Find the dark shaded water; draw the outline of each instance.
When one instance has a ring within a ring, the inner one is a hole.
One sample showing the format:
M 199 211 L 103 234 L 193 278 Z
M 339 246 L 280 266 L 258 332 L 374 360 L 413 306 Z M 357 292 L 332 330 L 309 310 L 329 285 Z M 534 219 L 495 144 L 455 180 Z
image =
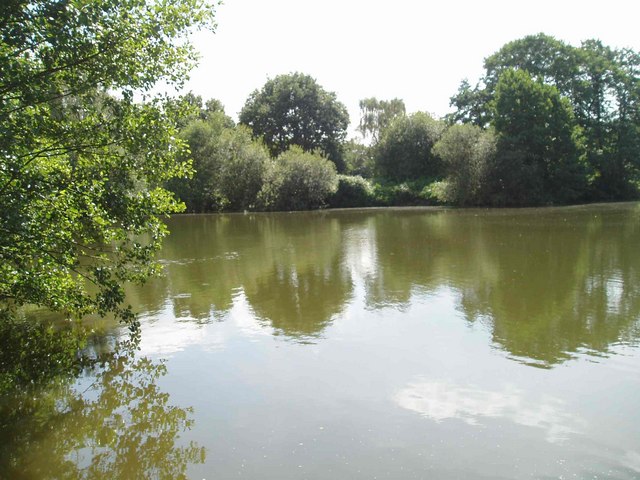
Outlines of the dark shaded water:
M 561 208 L 514 210 L 437 210 L 407 209 L 247 215 L 182 216 L 170 220 L 171 235 L 161 256 L 168 275 L 128 294 L 130 300 L 142 314 L 143 334 L 139 358 L 167 361 L 143 389 L 118 387 L 110 398 L 140 395 L 109 409 L 89 409 L 89 418 L 126 438 L 129 431 L 132 445 L 158 437 L 164 448 L 131 449 L 137 459 L 156 451 L 153 458 L 119 467 L 118 474 L 136 477 L 186 474 L 189 478 L 313 479 L 502 478 L 640 478 L 640 203 Z M 66 459 L 87 476 L 97 451 L 110 453 L 112 464 L 118 462 L 118 450 L 88 434 L 82 421 L 68 422 L 41 440 L 43 446 L 62 437 L 79 438 L 74 428 L 85 428 L 83 440 L 70 444 Z M 132 420 L 132 407 L 152 402 Z M 95 378 L 80 380 L 76 390 L 85 390 Z M 29 465 L 52 463 L 43 453 Z M 137 429 L 130 427 L 147 420 L 155 428 Z M 102 398 L 90 387 L 84 401 Z M 112 378 L 103 388 L 121 384 Z

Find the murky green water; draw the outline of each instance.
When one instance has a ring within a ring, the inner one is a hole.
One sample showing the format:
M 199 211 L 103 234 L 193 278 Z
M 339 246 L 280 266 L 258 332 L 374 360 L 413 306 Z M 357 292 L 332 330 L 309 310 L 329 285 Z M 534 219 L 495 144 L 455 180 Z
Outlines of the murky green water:
M 177 477 L 182 473 L 193 479 L 295 479 L 640 478 L 640 203 L 601 206 L 515 210 L 372 210 L 262 215 L 182 216 L 169 221 L 172 232 L 162 256 L 168 276 L 129 292 L 131 301 L 142 314 L 143 337 L 137 357 L 151 359 L 140 367 L 133 358 L 124 357 L 124 381 L 115 369 L 92 386 L 93 376 L 80 381 L 73 394 L 81 398 L 77 411 L 31 444 L 30 472 L 60 464 L 59 475 L 120 478 Z M 55 451 L 55 462 L 42 452 Z

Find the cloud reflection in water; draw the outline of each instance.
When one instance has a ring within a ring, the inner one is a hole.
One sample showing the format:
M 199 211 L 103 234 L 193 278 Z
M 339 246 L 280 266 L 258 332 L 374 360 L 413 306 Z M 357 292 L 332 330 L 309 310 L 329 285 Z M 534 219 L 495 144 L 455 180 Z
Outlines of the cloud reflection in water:
M 469 385 L 461 385 L 446 381 L 431 381 L 423 380 L 411 383 L 397 393 L 393 399 L 401 407 L 418 413 L 437 422 L 441 422 L 448 419 L 459 419 L 470 425 L 481 425 L 483 418 L 501 418 L 509 420 L 519 425 L 544 429 L 546 433 L 545 439 L 551 443 L 563 443 L 572 434 L 579 433 L 584 425 L 583 421 L 567 412 L 561 400 L 544 394 L 537 398 L 532 398 L 523 391 L 511 385 L 507 385 L 501 390 L 485 390 Z

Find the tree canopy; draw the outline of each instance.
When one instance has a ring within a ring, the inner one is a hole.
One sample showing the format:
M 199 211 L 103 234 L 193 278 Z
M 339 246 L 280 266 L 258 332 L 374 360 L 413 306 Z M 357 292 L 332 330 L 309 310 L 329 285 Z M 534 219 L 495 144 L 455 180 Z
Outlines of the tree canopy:
M 186 114 L 182 104 L 149 97 L 148 93 L 158 81 L 180 85 L 197 58 L 187 36 L 195 28 L 213 28 L 214 7 L 199 0 L 152 2 L 141 0 L 11 0 L 0 5 L 0 204 L 0 314 L 10 317 L 18 306 L 36 304 L 72 317 L 111 312 L 132 322 L 134 316 L 123 305 L 123 282 L 141 281 L 157 270 L 151 258 L 166 230 L 159 217 L 179 208 L 172 195 L 161 187 L 169 178 L 186 173 L 190 164 L 176 160 L 185 146 L 176 133 L 176 120 Z M 135 103 L 135 94 L 146 101 Z
M 274 157 L 284 152 L 294 145 L 298 145 L 306 152 L 320 150 L 342 170 L 343 166 L 341 145 L 345 138 L 349 120 L 346 107 L 338 101 L 335 93 L 326 91 L 311 76 L 300 73 L 293 73 L 279 76 L 267 81 L 260 90 L 255 90 L 249 97 L 239 116 L 240 122 L 250 127 L 256 137 L 261 137 Z
M 357 129 L 365 140 L 369 136 L 373 144 L 378 142 L 382 131 L 389 126 L 392 120 L 399 116 L 405 115 L 406 111 L 405 105 L 403 100 L 396 98 L 388 101 L 384 100 L 379 100 L 374 97 L 364 99 L 359 102 L 361 117 L 359 125 Z
M 268 210 L 305 210 L 323 207 L 331 194 L 335 193 L 338 187 L 338 179 L 335 166 L 332 162 L 316 153 L 304 152 L 301 147 L 295 145 L 269 163 L 265 173 L 265 180 L 259 195 L 259 200 L 262 204 L 262 208 Z
M 400 180 L 414 179 L 422 177 L 436 178 L 442 174 L 441 162 L 431 150 L 442 134 L 445 127 L 443 123 L 432 118 L 428 113 L 418 112 L 411 115 L 398 117 L 383 131 L 379 142 L 376 146 L 374 156 L 377 170 L 379 174 L 389 179 Z
M 472 123 L 484 127 L 494 122 L 492 103 L 495 99 L 501 76 L 508 70 L 521 70 L 546 85 L 556 88 L 559 95 L 567 100 L 577 123 L 583 130 L 586 159 L 592 172 L 589 198 L 606 200 L 637 197 L 640 171 L 640 55 L 629 49 L 613 49 L 604 45 L 599 40 L 585 40 L 579 48 L 568 45 L 548 35 L 537 34 L 510 42 L 485 60 L 485 74 L 474 88 L 465 81 L 450 102 L 457 110 L 448 118 L 454 122 Z
M 582 131 L 578 126 L 568 99 L 561 97 L 557 89 L 540 81 L 534 81 L 525 70 L 505 70 L 500 76 L 497 85 L 492 117 L 498 137 L 498 164 L 502 163 L 494 174 L 500 176 L 503 201 L 498 203 L 518 205 L 548 203 L 565 203 L 579 199 L 586 191 L 586 170 L 582 162 Z

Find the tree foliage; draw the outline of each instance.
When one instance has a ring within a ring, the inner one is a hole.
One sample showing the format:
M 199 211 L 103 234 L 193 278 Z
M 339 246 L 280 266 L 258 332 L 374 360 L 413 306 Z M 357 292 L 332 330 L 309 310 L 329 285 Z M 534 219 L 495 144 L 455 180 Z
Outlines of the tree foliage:
M 335 166 L 332 162 L 317 153 L 304 152 L 301 147 L 293 146 L 270 163 L 266 171 L 264 184 L 259 196 L 263 207 L 268 210 L 305 210 L 323 207 L 331 194 L 335 193 L 338 187 L 338 179 Z
M 231 119 L 221 112 L 217 112 L 202 120 L 199 114 L 193 116 L 190 122 L 180 130 L 179 136 L 188 146 L 188 150 L 183 153 L 182 159 L 192 158 L 193 174 L 188 178 L 173 178 L 167 184 L 167 188 L 176 194 L 178 198 L 186 204 L 187 212 L 205 212 L 219 210 L 221 201 L 217 187 L 217 179 L 221 161 L 218 145 L 219 139 L 224 130 L 233 126 Z
M 351 139 L 344 143 L 343 146 L 345 169 L 345 173 L 349 175 L 360 176 L 367 178 L 372 178 L 374 175 L 375 166 L 373 156 L 373 147 L 363 144 L 356 140 Z
M 490 194 L 491 186 L 498 173 L 495 168 L 496 144 L 496 136 L 493 130 L 484 130 L 477 126 L 467 124 L 465 125 L 454 125 L 447 129 L 434 147 L 434 153 L 442 160 L 446 179 L 435 186 L 436 197 L 441 201 L 463 206 L 476 205 L 491 205 L 492 201 Z
M 493 123 L 498 136 L 498 173 L 501 179 L 502 204 L 517 204 L 564 203 L 574 201 L 584 195 L 586 188 L 586 170 L 582 162 L 582 143 L 581 130 L 577 125 L 569 101 L 561 96 L 555 87 L 536 81 L 525 70 L 505 70 L 498 81 L 493 109 Z
M 386 178 L 398 181 L 415 179 L 423 177 L 436 178 L 442 174 L 442 168 L 440 160 L 433 154 L 432 149 L 434 145 L 443 133 L 445 127 L 444 123 L 436 120 L 426 113 L 419 112 L 408 116 L 397 117 L 382 133 L 380 140 L 375 149 L 375 163 L 378 174 Z
M 146 93 L 160 80 L 179 85 L 197 57 L 187 38 L 193 28 L 210 27 L 214 8 L 197 0 L 154 2 L 139 0 L 66 1 L 36 0 L 3 2 L 0 12 L 0 203 L 0 309 L 9 313 L 21 305 L 35 304 L 76 317 L 95 312 L 102 314 L 111 312 L 132 321 L 132 313 L 122 306 L 124 281 L 141 281 L 157 269 L 151 258 L 166 230 L 159 217 L 175 210 L 179 206 L 162 186 L 168 179 L 188 171 L 188 163 L 175 161 L 183 146 L 175 133 L 176 119 L 184 113 L 181 104 L 147 99 L 146 103 L 134 103 L 134 92 Z
M 404 101 L 397 98 L 387 101 L 372 97 L 361 100 L 359 103 L 361 114 L 360 122 L 357 129 L 365 140 L 370 137 L 372 144 L 376 144 L 379 140 L 381 132 L 388 127 L 392 120 L 400 116 L 404 116 L 406 112 Z
M 338 186 L 336 191 L 330 197 L 328 201 L 331 208 L 340 208 L 363 207 L 373 206 L 375 201 L 373 187 L 370 182 L 360 176 L 338 175 Z
M 205 119 L 201 116 L 191 121 L 179 134 L 188 143 L 193 163 L 194 172 L 191 178 L 182 178 L 174 179 L 168 183 L 168 188 L 176 194 L 186 205 L 187 211 L 200 213 L 228 210 L 234 211 L 251 210 L 256 208 L 257 195 L 262 186 L 264 173 L 269 155 L 263 144 L 253 139 L 250 130 L 245 125 L 234 126 L 232 120 L 219 110 L 214 112 L 209 111 Z
M 448 118 L 453 122 L 471 123 L 485 127 L 491 123 L 495 112 L 491 106 L 496 97 L 499 81 L 503 73 L 511 69 L 522 70 L 546 85 L 555 87 L 560 96 L 568 100 L 576 121 L 583 131 L 587 163 L 592 172 L 590 179 L 590 197 L 596 199 L 614 199 L 637 197 L 640 171 L 640 55 L 629 49 L 613 49 L 596 40 L 583 41 L 580 47 L 573 47 L 544 34 L 538 34 L 510 42 L 485 60 L 485 74 L 473 89 L 466 80 L 450 102 L 457 110 Z
M 349 120 L 346 107 L 337 100 L 335 93 L 324 90 L 311 76 L 298 73 L 277 76 L 267 81 L 262 89 L 253 91 L 239 115 L 240 122 L 250 127 L 256 137 L 261 137 L 274 157 L 284 152 L 294 145 L 298 145 L 306 152 L 320 150 L 341 169 L 343 168 L 341 144 L 345 138 Z
M 252 140 L 251 131 L 246 127 L 241 125 L 234 129 L 227 129 L 223 132 L 219 141 L 219 152 L 223 160 L 218 177 L 218 189 L 225 203 L 225 208 L 233 211 L 254 210 L 257 205 L 257 196 L 262 188 L 269 158 L 268 152 L 262 143 Z

